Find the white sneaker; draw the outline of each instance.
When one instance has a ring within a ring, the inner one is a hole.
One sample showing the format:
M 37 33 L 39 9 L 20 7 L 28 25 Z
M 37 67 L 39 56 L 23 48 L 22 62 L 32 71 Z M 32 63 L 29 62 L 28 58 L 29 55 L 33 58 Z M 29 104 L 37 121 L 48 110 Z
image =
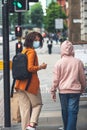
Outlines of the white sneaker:
M 34 127 L 32 127 L 28 125 L 26 128 L 26 130 L 36 130 L 36 128 Z
M 63 127 L 59 127 L 58 130 L 64 130 L 64 128 Z

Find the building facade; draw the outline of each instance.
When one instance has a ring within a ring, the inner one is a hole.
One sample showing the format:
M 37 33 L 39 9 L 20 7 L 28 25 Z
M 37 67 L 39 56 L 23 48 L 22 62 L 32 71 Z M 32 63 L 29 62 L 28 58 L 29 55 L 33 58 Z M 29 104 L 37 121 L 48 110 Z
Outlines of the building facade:
M 68 30 L 69 34 L 69 40 L 76 44 L 87 44 L 87 0 L 68 0 L 69 6 L 69 10 L 68 19 L 69 23 L 68 28 L 69 32 Z
M 57 0 L 57 1 L 61 6 L 65 6 L 66 0 Z
M 81 15 L 81 40 L 83 41 L 87 41 L 87 0 L 80 0 L 80 5 L 81 9 L 80 7 L 81 11 L 80 9 Z
M 80 13 L 80 1 L 78 0 L 70 0 L 68 1 L 69 5 L 69 12 L 68 17 L 69 24 L 68 27 L 69 25 L 68 30 L 69 35 L 68 33 L 69 37 L 69 40 L 75 43 L 81 41 L 81 28 L 80 30 L 81 25 L 80 20 L 81 20 Z

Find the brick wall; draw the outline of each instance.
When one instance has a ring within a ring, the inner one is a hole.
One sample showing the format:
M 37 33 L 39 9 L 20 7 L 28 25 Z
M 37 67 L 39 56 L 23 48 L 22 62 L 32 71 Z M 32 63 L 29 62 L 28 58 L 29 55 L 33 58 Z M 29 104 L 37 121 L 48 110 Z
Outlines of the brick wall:
M 80 0 L 81 14 L 81 20 L 82 18 L 81 27 L 81 40 L 86 41 L 87 41 L 87 0 L 81 1 L 83 0 Z

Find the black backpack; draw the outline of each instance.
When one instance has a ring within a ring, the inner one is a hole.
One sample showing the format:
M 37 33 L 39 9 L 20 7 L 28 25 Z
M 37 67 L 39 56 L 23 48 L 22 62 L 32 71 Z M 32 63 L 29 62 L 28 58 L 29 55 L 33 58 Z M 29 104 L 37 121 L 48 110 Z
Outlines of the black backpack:
M 26 56 L 27 51 L 25 54 L 21 53 L 16 54 L 13 58 L 12 63 L 12 71 L 13 81 L 11 93 L 11 98 L 13 96 L 13 92 L 14 86 L 16 80 L 23 80 L 28 79 L 28 82 L 26 86 L 25 90 L 27 90 L 32 77 L 32 73 L 28 71 L 27 67 L 28 63 L 27 54 Z

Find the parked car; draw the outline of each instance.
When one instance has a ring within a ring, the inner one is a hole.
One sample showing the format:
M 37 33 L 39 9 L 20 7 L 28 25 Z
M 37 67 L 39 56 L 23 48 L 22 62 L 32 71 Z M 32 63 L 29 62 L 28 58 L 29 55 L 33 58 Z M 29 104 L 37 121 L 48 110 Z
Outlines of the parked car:
M 14 32 L 10 32 L 9 37 L 9 41 L 15 40 L 16 38 L 15 33 Z
M 4 43 L 3 42 L 3 38 L 0 34 L 0 44 Z

